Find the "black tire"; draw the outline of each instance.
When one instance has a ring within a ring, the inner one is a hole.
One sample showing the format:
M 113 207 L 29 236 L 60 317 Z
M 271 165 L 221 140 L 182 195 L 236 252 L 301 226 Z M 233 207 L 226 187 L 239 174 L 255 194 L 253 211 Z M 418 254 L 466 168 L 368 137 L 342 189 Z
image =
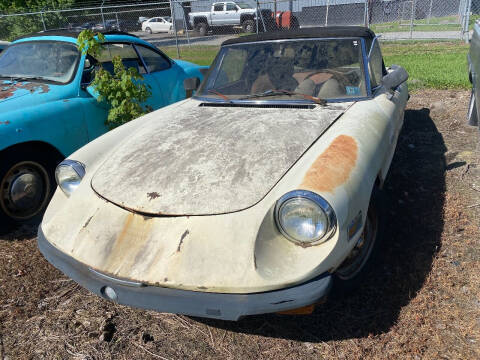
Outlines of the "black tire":
M 355 247 L 339 268 L 334 272 L 332 295 L 341 297 L 352 292 L 357 287 L 363 283 L 373 266 L 377 260 L 379 251 L 381 247 L 381 241 L 383 237 L 384 223 L 381 215 L 385 214 L 384 207 L 385 200 L 384 195 L 381 191 L 375 188 L 372 193 L 363 231 Z
M 147 27 L 145 30 L 145 32 L 150 33 L 148 34 L 152 34 L 152 32 L 151 28 Z
M 196 25 L 196 29 L 197 33 L 201 36 L 206 36 L 208 31 L 208 27 L 206 23 L 202 22 L 201 22 Z
M 468 124 L 472 126 L 479 126 L 478 116 L 476 103 L 475 92 L 473 88 L 472 87 L 470 98 L 468 110 L 467 115 Z
M 252 20 L 245 20 L 244 22 L 243 20 L 242 27 L 243 31 L 247 33 L 251 33 L 255 32 L 255 22 Z
M 7 151 L 1 154 L 0 169 L 0 225 L 0 233 L 5 232 L 15 226 L 26 224 L 35 223 L 40 220 L 56 187 L 54 173 L 55 167 L 59 159 L 55 156 L 48 156 L 47 152 L 33 150 L 29 151 L 25 149 L 15 149 L 15 151 Z

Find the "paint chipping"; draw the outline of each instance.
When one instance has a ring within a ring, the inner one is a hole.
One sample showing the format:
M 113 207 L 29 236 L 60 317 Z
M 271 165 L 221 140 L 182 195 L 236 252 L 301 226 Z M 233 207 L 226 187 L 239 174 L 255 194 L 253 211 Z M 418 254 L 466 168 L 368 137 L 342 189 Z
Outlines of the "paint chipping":
M 182 235 L 180 239 L 180 240 L 179 244 L 177 248 L 177 252 L 180 252 L 181 251 L 181 247 L 185 238 L 189 233 L 189 230 L 186 230 Z
M 358 146 L 354 138 L 344 135 L 339 135 L 328 147 L 314 162 L 306 173 L 300 188 L 323 192 L 330 192 L 347 181 L 356 163 L 357 159 Z
M 151 200 L 155 199 L 161 196 L 156 192 L 150 192 L 146 194 L 148 195 L 146 196 L 150 199 L 148 200 Z
M 0 89 L 0 100 L 9 98 L 13 96 L 17 90 L 23 89 L 33 93 L 37 92 L 41 94 L 46 93 L 50 91 L 50 87 L 48 85 L 29 82 L 14 82 L 10 83 L 4 83 Z
M 209 289 L 207 287 L 203 286 L 198 286 L 197 289 L 205 290 Z

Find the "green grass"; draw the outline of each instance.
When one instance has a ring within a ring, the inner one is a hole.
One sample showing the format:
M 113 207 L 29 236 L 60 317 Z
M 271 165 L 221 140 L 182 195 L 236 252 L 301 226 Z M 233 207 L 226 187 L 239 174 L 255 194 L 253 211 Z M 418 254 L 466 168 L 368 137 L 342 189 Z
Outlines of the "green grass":
M 414 20 L 414 24 L 413 31 L 431 31 L 435 32 L 446 31 L 459 31 L 463 28 L 460 23 L 461 19 L 457 16 L 450 16 L 446 17 L 431 18 L 428 22 L 428 19 Z M 376 24 L 371 24 L 371 29 L 376 32 L 410 32 L 410 24 L 409 20 L 401 20 L 402 26 L 399 21 Z M 476 20 L 480 19 L 480 15 L 474 15 L 472 14 L 469 19 L 469 30 L 472 30 Z
M 413 90 L 421 88 L 452 89 L 456 88 L 461 89 L 465 89 L 470 87 L 468 76 L 467 54 L 469 46 L 460 41 L 429 42 L 415 41 L 409 41 L 407 42 L 382 42 L 382 50 L 386 65 L 397 64 L 403 66 L 409 74 L 409 88 Z
M 418 20 L 414 20 L 414 24 L 413 31 L 432 31 L 436 32 L 441 31 L 453 31 L 457 30 L 460 31 L 461 27 L 458 16 L 449 16 L 445 17 L 431 18 L 430 20 L 424 19 Z M 399 21 L 376 24 L 371 25 L 372 30 L 376 32 L 406 32 L 410 31 L 410 20 L 401 20 L 402 26 Z M 469 22 L 473 25 L 474 20 Z
M 182 60 L 190 61 L 197 64 L 202 65 L 210 65 L 213 60 L 218 52 L 219 46 L 193 45 L 195 46 L 184 46 L 180 47 L 180 54 Z M 170 57 L 176 59 L 178 58 L 177 51 L 175 46 L 171 46 L 160 48 Z
M 410 90 L 425 88 L 448 89 L 466 89 L 470 87 L 468 77 L 467 54 L 469 46 L 460 41 L 438 41 L 434 42 L 418 41 L 411 41 L 382 42 L 382 50 L 386 65 L 398 64 L 406 68 L 410 76 L 408 81 Z M 180 50 L 182 59 L 202 65 L 209 65 L 213 60 L 218 50 L 218 46 L 183 46 Z M 176 47 L 166 47 L 161 49 L 173 58 L 177 58 Z

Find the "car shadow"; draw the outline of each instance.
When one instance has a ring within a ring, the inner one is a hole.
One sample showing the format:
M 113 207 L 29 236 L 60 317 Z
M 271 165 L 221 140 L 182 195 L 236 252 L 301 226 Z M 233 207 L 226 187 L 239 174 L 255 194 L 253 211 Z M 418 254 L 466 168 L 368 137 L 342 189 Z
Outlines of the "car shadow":
M 445 180 L 444 173 L 446 169 L 445 153 L 446 149 L 442 136 L 431 119 L 429 110 L 424 108 L 420 110 L 406 110 L 405 121 L 385 187 L 387 197 L 386 228 L 380 259 L 375 268 L 366 281 L 350 297 L 329 300 L 325 303 L 317 306 L 312 315 L 279 315 L 275 314 L 247 317 L 237 322 L 230 322 L 208 319 L 195 319 L 200 322 L 220 328 L 243 333 L 311 342 L 316 342 L 364 337 L 387 332 L 396 322 L 402 307 L 406 306 L 422 287 L 431 269 L 433 260 L 440 247 L 443 228 L 443 206 L 445 198 Z

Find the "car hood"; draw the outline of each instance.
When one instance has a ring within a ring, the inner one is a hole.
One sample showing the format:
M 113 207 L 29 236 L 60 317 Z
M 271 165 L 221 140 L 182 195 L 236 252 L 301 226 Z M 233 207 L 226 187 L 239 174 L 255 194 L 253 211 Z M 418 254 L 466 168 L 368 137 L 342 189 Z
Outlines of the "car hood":
M 209 107 L 193 99 L 178 106 L 164 109 L 148 115 L 151 120 L 129 137 L 111 153 L 93 176 L 90 186 L 102 197 L 124 208 L 145 214 L 166 215 L 195 215 L 218 214 L 239 211 L 252 206 L 260 201 L 312 144 L 348 107 L 347 103 L 316 107 L 312 109 L 231 107 L 227 106 Z
M 13 82 L 4 80 L 0 80 L 0 113 L 4 113 L 7 111 L 16 110 L 27 107 L 33 106 L 50 101 L 55 100 L 61 97 L 60 91 L 59 91 L 62 86 L 36 82 Z

